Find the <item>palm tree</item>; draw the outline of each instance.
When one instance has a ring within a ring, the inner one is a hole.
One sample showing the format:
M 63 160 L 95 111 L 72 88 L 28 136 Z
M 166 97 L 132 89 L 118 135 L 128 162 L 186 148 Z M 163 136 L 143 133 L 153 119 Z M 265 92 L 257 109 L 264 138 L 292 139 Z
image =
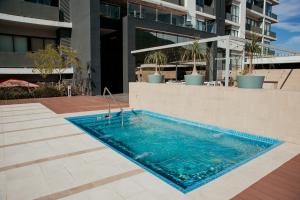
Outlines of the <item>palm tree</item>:
M 259 44 L 260 40 L 259 36 L 255 34 L 251 34 L 251 38 L 250 41 L 247 41 L 245 46 L 245 50 L 247 55 L 249 58 L 249 68 L 248 72 L 250 75 L 253 71 L 255 66 L 253 63 L 253 60 L 255 56 L 257 56 L 261 54 L 261 48 Z
M 194 41 L 192 45 L 188 48 L 185 51 L 182 57 L 182 60 L 188 60 L 192 59 L 194 64 L 193 69 L 192 75 L 198 75 L 196 64 L 197 59 L 198 60 L 205 59 L 205 56 L 203 52 L 203 49 L 200 44 L 196 41 Z
M 150 64 L 155 64 L 155 71 L 154 75 L 159 75 L 158 69 L 160 65 L 166 64 L 167 62 L 167 58 L 166 54 L 165 54 L 161 51 L 156 51 L 151 53 L 150 53 L 145 57 L 144 62 Z

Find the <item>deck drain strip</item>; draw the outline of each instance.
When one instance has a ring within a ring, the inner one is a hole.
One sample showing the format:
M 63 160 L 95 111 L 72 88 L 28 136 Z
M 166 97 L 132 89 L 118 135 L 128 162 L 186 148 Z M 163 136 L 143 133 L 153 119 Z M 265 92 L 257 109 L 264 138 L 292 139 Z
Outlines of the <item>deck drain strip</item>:
M 63 138 L 71 137 L 85 134 L 82 131 L 81 133 L 77 133 L 65 135 L 58 136 L 45 138 L 33 140 L 27 141 L 16 143 L 9 144 L 5 145 L 0 145 L 0 148 L 2 148 L 14 146 L 26 144 L 38 142 L 50 140 L 53 140 Z
M 58 192 L 44 196 L 34 199 L 37 200 L 49 200 L 60 199 L 69 196 L 88 190 L 104 185 L 123 179 L 134 176 L 140 174 L 144 172 L 144 170 L 140 169 L 136 169 L 130 171 L 112 176 L 102 179 L 92 182 L 75 187 Z
M 60 126 L 69 125 L 73 125 L 69 123 L 59 123 L 61 124 L 56 124 L 44 126 L 37 127 L 27 128 L 15 130 L 6 131 L 0 132 L 0 134 L 10 133 L 13 132 L 17 132 L 29 130 L 38 129 L 52 127 Z
M 74 152 L 58 155 L 44 158 L 31 161 L 20 163 L 12 165 L 6 166 L 0 168 L 0 172 L 1 172 L 17 168 L 19 168 L 27 166 L 41 163 L 55 160 L 62 159 L 68 157 L 76 156 L 78 155 L 92 152 L 97 151 L 103 150 L 107 148 L 108 147 L 103 146 L 103 147 L 92 148 L 90 149 Z

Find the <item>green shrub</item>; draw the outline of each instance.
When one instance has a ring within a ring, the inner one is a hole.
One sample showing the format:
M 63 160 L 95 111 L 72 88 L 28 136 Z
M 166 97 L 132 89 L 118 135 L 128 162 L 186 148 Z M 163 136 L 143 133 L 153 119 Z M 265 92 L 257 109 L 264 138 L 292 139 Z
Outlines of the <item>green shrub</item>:
M 32 90 L 28 89 L 29 88 L 19 87 L 13 87 L 11 88 L 0 88 L 0 100 L 18 99 L 31 98 L 33 98 L 33 94 Z
M 36 98 L 40 98 L 55 97 L 63 96 L 62 92 L 61 92 L 55 88 L 53 87 L 46 86 L 42 86 L 42 87 L 37 88 L 33 91 L 35 99 Z

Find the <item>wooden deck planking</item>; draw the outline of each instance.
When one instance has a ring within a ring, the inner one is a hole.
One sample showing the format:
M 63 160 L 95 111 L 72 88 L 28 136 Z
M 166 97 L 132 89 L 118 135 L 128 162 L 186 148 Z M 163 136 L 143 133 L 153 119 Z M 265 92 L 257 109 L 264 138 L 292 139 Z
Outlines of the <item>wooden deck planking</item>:
M 233 200 L 251 200 L 255 199 L 270 200 L 278 199 L 287 200 L 300 200 L 300 153 L 298 155 L 284 164 L 280 167 L 269 174 L 233 198 Z
M 70 97 L 57 97 L 47 98 L 27 99 L 5 100 L 0 100 L 0 105 L 22 104 L 31 103 L 40 103 L 47 107 L 51 110 L 58 114 L 77 112 L 91 111 L 98 110 L 103 110 L 108 108 L 107 101 L 106 99 L 102 97 L 90 96 L 74 96 Z M 119 108 L 119 104 L 123 107 L 128 107 L 128 102 L 125 102 L 119 101 L 119 103 L 116 103 L 110 100 L 111 104 L 111 108 Z

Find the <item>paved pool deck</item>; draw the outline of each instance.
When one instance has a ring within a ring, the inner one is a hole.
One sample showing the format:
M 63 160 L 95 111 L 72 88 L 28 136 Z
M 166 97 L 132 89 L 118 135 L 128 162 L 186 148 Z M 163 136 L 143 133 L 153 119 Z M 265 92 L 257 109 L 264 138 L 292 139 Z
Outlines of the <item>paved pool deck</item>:
M 4 105 L 0 106 L 0 199 L 69 199 L 138 200 L 169 200 L 230 199 L 234 197 L 241 199 L 247 198 L 236 196 L 268 174 L 300 153 L 300 144 L 291 143 L 287 142 L 259 157 L 207 184 L 186 194 L 180 192 L 96 140 L 64 119 L 65 117 L 106 112 L 102 110 L 97 110 L 73 113 L 57 114 L 41 103 Z

